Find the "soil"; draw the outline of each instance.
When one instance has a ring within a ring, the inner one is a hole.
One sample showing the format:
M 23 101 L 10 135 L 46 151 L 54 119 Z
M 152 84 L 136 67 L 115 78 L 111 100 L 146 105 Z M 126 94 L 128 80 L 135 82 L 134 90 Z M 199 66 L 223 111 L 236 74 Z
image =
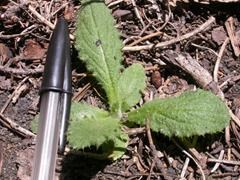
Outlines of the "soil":
M 127 66 L 133 63 L 141 63 L 144 67 L 148 78 L 147 87 L 143 95 L 143 102 L 153 98 L 161 98 L 178 95 L 185 91 L 201 86 L 196 81 L 189 73 L 167 61 L 166 57 L 171 50 L 180 54 L 188 54 L 199 62 L 199 64 L 211 74 L 213 73 L 218 54 L 225 40 L 229 35 L 226 26 L 226 22 L 232 22 L 234 38 L 229 40 L 240 43 L 240 21 L 239 12 L 240 4 L 228 3 L 201 4 L 195 3 L 177 3 L 176 7 L 168 6 L 167 2 L 151 0 L 130 0 L 118 1 L 108 0 L 106 2 L 111 10 L 125 47 L 147 35 L 151 36 L 155 32 L 159 31 L 165 34 L 153 36 L 139 42 L 135 46 L 159 43 L 183 35 L 196 29 L 212 16 L 216 18 L 216 22 L 211 25 L 206 29 L 184 40 L 172 44 L 164 48 L 155 48 L 133 52 L 124 51 L 124 65 Z M 239 132 L 240 128 L 233 120 L 230 125 L 230 133 L 225 135 L 224 130 L 217 134 L 200 137 L 195 148 L 184 147 L 179 139 L 170 139 L 160 134 L 152 133 L 155 147 L 158 155 L 157 160 L 153 157 L 147 136 L 145 131 L 130 136 L 129 144 L 125 154 L 122 158 L 114 162 L 107 160 L 97 160 L 74 152 L 66 153 L 67 155 L 59 158 L 58 166 L 56 171 L 60 178 L 65 180 L 84 179 L 170 179 L 201 179 L 202 175 L 198 167 L 183 150 L 193 153 L 201 166 L 207 179 L 240 179 L 240 159 Z M 50 22 L 54 23 L 57 17 L 65 17 L 69 24 L 70 33 L 74 34 L 77 12 L 81 6 L 79 2 L 73 0 L 53 1 L 43 0 L 39 1 L 3 0 L 0 4 L 0 106 L 1 114 L 15 122 L 24 128 L 30 130 L 32 121 L 39 111 L 39 97 L 38 92 L 41 84 L 43 68 L 50 36 L 52 31 L 50 27 L 40 21 L 29 9 L 28 3 Z M 0 127 L 0 179 L 20 179 L 25 180 L 29 179 L 31 170 L 34 146 L 34 139 L 20 135 L 14 130 L 1 123 Z M 223 52 L 218 72 L 218 86 L 223 92 L 227 103 L 237 118 L 240 118 L 240 66 L 239 55 L 236 51 L 240 51 L 240 45 L 228 42 Z M 73 43 L 72 59 L 73 63 L 73 79 L 74 99 L 80 101 L 104 107 L 105 103 L 98 93 L 99 88 L 96 83 L 88 74 L 85 67 L 79 60 Z M 221 163 L 214 172 L 210 172 L 216 163 L 210 162 L 208 158 L 218 158 L 223 152 L 223 159 L 228 160 L 227 163 Z M 136 13 L 136 7 L 141 16 L 139 18 Z M 187 164 L 185 173 L 182 169 Z M 4 121 L 0 115 L 1 122 Z M 136 6 L 131 3 L 136 2 Z

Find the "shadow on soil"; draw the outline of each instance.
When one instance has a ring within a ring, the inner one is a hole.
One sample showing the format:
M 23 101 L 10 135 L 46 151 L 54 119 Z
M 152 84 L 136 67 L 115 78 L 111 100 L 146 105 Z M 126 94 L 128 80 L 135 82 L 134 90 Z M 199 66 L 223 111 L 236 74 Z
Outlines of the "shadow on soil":
M 99 160 L 88 158 L 81 156 L 73 154 L 70 154 L 66 156 L 63 162 L 63 168 L 61 176 L 61 180 L 80 180 L 78 179 L 84 180 L 88 180 L 93 179 L 96 174 L 100 171 L 104 169 L 109 163 L 109 161 Z

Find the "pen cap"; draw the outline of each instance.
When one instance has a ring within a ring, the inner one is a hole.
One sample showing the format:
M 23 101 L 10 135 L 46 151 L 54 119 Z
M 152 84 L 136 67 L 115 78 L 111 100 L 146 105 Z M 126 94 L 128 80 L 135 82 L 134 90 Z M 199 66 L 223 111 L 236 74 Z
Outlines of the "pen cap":
M 70 50 L 68 46 L 69 46 L 69 35 L 66 21 L 62 18 L 60 18 L 57 23 L 54 31 L 52 35 L 47 54 L 46 62 L 44 72 L 42 86 L 40 91 L 40 95 L 41 94 L 46 91 L 56 91 L 63 92 L 63 88 L 64 80 L 65 78 L 63 74 L 65 74 L 66 70 L 65 66 L 66 60 L 66 58 L 70 58 L 68 54 Z
M 71 66 L 70 53 L 70 43 L 69 36 L 66 37 L 65 56 L 66 60 L 65 65 L 64 80 L 63 85 L 62 102 L 61 100 L 62 108 L 61 125 L 60 130 L 59 141 L 59 145 L 58 152 L 62 154 L 64 153 L 65 146 L 66 142 L 66 137 L 65 133 L 68 125 L 68 120 L 69 120 L 71 104 L 72 88 L 71 80 L 72 80 Z
M 71 61 L 70 44 L 69 34 L 68 32 L 66 38 L 65 36 L 66 41 L 65 48 L 65 64 L 64 75 L 63 88 L 63 92 L 65 93 L 72 94 L 72 78 Z

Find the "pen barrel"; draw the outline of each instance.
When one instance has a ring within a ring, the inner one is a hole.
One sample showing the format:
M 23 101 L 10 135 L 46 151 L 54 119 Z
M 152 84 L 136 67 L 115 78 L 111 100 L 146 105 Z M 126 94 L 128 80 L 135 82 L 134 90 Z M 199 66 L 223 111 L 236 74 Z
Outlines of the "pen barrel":
M 67 127 L 68 124 L 67 123 L 69 119 L 70 114 L 71 98 L 71 94 L 67 93 L 63 93 L 62 96 L 61 102 L 62 110 L 62 114 L 60 122 L 60 126 L 59 141 L 59 153 L 63 154 L 65 148 L 66 138 L 66 134 L 65 134 Z
M 40 113 L 38 130 L 36 144 L 34 162 L 32 175 L 31 180 L 53 180 L 55 175 L 56 159 L 58 146 L 59 134 L 60 124 L 59 120 L 61 115 L 60 108 L 61 110 L 61 94 L 58 92 L 51 91 L 42 94 L 41 98 Z

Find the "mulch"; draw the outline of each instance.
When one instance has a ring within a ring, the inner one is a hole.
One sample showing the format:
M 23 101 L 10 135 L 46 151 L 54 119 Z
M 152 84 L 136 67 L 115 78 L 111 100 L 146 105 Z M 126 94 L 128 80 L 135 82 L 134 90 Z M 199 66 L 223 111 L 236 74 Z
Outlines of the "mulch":
M 144 66 L 147 77 L 147 87 L 143 94 L 142 101 L 148 101 L 155 98 L 163 98 L 178 95 L 185 91 L 197 88 L 202 88 L 213 92 L 225 101 L 229 108 L 232 119 L 230 125 L 220 133 L 198 137 L 196 147 L 186 146 L 180 139 L 174 138 L 170 139 L 160 134 L 150 132 L 149 127 L 129 128 L 130 139 L 128 147 L 124 156 L 115 162 L 108 160 L 93 159 L 79 152 L 66 152 L 66 156 L 59 158 L 56 173 L 62 179 L 157 179 L 238 179 L 240 175 L 240 147 L 239 142 L 240 120 L 240 30 L 239 3 L 224 3 L 216 1 L 212 3 L 205 4 L 190 2 L 172 1 L 169 5 L 167 1 L 147 0 L 107 0 L 106 2 L 116 20 L 116 27 L 120 31 L 123 42 L 124 66 L 128 66 L 134 63 L 139 63 Z M 2 0 L 0 4 L 0 120 L 0 179 L 29 179 L 32 166 L 34 135 L 31 131 L 31 122 L 39 111 L 39 97 L 38 92 L 41 85 L 42 75 L 49 39 L 57 17 L 64 17 L 68 21 L 73 47 L 73 100 L 85 102 L 97 106 L 105 107 L 104 101 L 99 94 L 97 85 L 78 58 L 74 45 L 74 34 L 77 12 L 81 6 L 79 2 L 73 0 L 53 1 L 43 0 L 39 1 L 9 0 Z M 195 137 L 189 139 L 189 141 L 195 141 Z

